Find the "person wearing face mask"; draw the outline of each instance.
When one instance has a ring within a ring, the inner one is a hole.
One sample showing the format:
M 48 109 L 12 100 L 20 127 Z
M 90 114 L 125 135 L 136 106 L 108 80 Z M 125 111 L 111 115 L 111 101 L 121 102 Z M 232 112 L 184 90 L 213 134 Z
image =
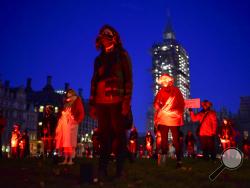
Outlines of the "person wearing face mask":
M 156 96 L 154 102 L 155 116 L 154 120 L 155 126 L 155 131 L 159 130 L 161 134 L 161 144 L 162 156 L 160 156 L 162 161 L 164 162 L 169 149 L 168 136 L 169 131 L 171 131 L 173 139 L 173 143 L 175 150 L 177 161 L 176 168 L 182 168 L 181 156 L 180 135 L 180 130 L 179 132 L 180 127 L 184 124 L 183 118 L 184 108 L 184 99 L 182 94 L 178 88 L 174 86 L 174 78 L 168 74 L 164 74 L 156 81 L 161 87 Z
M 217 126 L 218 126 L 216 113 L 215 111 L 211 109 L 212 105 L 211 101 L 205 100 L 201 103 L 202 108 L 203 109 L 199 112 L 195 114 L 192 109 L 189 109 L 190 116 L 192 121 L 195 122 L 199 122 L 199 126 L 197 130 L 197 134 L 200 140 L 201 150 L 202 148 L 204 158 L 209 160 L 209 155 L 213 161 L 216 157 L 215 140 L 215 139 L 217 131 Z
M 133 87 L 132 78 L 132 71 L 131 62 L 127 51 L 123 47 L 118 33 L 114 28 L 109 25 L 104 25 L 100 30 L 97 38 L 96 39 L 96 48 L 101 51 L 94 61 L 94 70 L 91 82 L 90 107 L 90 116 L 94 119 L 98 119 L 98 124 L 100 147 L 100 155 L 98 167 L 98 173 L 100 178 L 104 178 L 108 175 L 107 169 L 109 157 L 111 153 L 114 153 L 116 158 L 116 176 L 121 178 L 124 174 L 124 160 L 125 160 L 127 140 L 126 135 L 126 126 L 123 120 L 129 114 L 131 107 L 132 85 Z

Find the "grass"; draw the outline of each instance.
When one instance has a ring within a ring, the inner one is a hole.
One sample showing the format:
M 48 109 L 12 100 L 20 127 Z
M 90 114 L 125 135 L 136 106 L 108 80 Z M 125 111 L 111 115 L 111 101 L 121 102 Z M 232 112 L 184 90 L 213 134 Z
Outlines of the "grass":
M 250 188 L 250 164 L 249 160 L 245 160 L 240 168 L 232 171 L 224 170 L 215 181 L 211 182 L 208 177 L 220 164 L 220 161 L 213 162 L 200 159 L 192 159 L 188 158 L 183 160 L 183 163 L 186 168 L 182 169 L 175 169 L 175 161 L 171 159 L 167 159 L 166 163 L 161 166 L 157 166 L 156 161 L 149 159 L 139 159 L 133 163 L 126 162 L 126 170 L 127 178 L 119 180 L 112 178 L 115 171 L 115 166 L 113 162 L 110 163 L 109 168 L 109 172 L 110 178 L 106 180 L 103 184 L 94 184 L 80 183 L 80 164 L 92 164 L 96 170 L 97 163 L 97 159 L 78 159 L 75 165 L 69 166 L 58 166 L 50 159 L 32 159 L 18 160 L 8 159 L 0 160 L 0 187 L 3 188 L 13 187 L 38 188 L 55 188 L 79 188 L 84 187 L 88 188 L 103 187 L 112 188 L 114 187 L 121 188 L 125 187 L 130 188 L 161 188 L 165 187 L 174 188 L 193 188 L 198 187 L 207 188 L 205 187 L 232 188 L 236 187 L 243 188 Z

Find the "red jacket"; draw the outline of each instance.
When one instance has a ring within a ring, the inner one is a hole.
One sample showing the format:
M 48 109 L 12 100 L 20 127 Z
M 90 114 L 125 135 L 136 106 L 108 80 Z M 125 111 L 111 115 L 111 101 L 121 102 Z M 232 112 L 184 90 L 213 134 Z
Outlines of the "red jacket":
M 155 117 L 155 122 L 156 126 L 159 124 L 167 126 L 182 126 L 184 123 L 183 119 L 184 107 L 184 99 L 182 94 L 178 88 L 174 86 L 171 86 L 166 88 L 162 87 L 157 94 L 155 98 L 154 105 L 157 111 Z M 157 107 L 161 108 L 158 111 Z
M 82 101 L 80 97 L 77 97 L 77 98 L 72 105 L 71 109 L 72 115 L 73 115 L 75 120 L 79 123 L 81 123 L 83 121 L 85 114 L 85 113 Z
M 206 116 L 204 120 L 203 119 L 205 115 L 205 111 L 201 111 L 196 114 L 192 111 L 190 112 L 190 116 L 192 121 L 194 122 L 198 121 L 203 123 L 202 124 L 200 128 L 200 136 L 212 136 L 216 135 L 217 125 L 217 119 L 216 112 L 212 110 L 206 112 L 209 113 Z

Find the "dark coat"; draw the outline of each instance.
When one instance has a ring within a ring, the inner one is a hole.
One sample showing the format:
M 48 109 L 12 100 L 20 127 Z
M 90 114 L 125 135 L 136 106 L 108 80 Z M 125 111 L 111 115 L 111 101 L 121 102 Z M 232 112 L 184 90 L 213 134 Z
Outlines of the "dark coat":
M 91 82 L 91 89 L 90 104 L 103 103 L 115 103 L 124 101 L 124 100 L 130 104 L 131 97 L 132 91 L 132 76 L 131 63 L 128 54 L 125 50 L 121 49 L 115 49 L 114 51 L 107 54 L 103 52 L 95 59 L 94 66 L 94 71 L 93 76 Z

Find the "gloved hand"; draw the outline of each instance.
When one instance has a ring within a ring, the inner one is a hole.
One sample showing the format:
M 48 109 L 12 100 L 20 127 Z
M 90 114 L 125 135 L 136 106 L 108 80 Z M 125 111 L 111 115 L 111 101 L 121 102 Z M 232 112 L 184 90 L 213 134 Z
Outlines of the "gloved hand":
M 127 116 L 129 113 L 131 108 L 130 103 L 129 103 L 126 101 L 122 103 L 122 115 Z
M 95 106 L 91 105 L 89 110 L 89 114 L 92 119 L 96 120 L 97 118 L 97 114 Z

